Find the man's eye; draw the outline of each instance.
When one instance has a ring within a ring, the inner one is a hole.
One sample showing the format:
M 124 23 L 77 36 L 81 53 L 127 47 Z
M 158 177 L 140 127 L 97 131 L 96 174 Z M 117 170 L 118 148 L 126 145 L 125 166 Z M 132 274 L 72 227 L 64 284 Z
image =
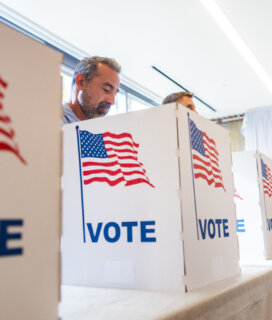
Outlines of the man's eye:
M 105 93 L 109 93 L 110 92 L 109 89 L 103 88 L 103 89 Z

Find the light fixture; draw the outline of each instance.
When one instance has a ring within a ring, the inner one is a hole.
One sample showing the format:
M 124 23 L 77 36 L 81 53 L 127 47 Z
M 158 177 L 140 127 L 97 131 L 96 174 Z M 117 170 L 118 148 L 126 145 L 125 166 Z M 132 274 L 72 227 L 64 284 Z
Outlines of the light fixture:
M 152 66 L 153 69 L 169 80 L 182 89 L 187 92 L 191 92 L 183 86 L 172 78 L 162 71 L 155 66 Z M 201 102 L 204 105 L 210 109 L 215 112 L 217 112 L 218 111 L 211 106 L 198 97 L 199 96 L 194 95 L 194 98 Z
M 221 28 L 236 48 L 247 62 L 270 92 L 272 93 L 272 81 L 265 70 L 258 61 L 253 54 L 241 37 L 230 22 L 222 10 L 218 5 L 215 0 L 200 0 L 203 5 L 211 15 Z

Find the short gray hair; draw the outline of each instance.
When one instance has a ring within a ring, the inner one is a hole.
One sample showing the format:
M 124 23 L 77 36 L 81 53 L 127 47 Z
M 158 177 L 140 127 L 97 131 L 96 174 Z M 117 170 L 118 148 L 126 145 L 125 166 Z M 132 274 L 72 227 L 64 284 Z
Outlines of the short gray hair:
M 120 73 L 121 67 L 119 63 L 114 59 L 105 57 L 94 56 L 92 57 L 87 57 L 82 60 L 76 65 L 73 76 L 72 83 L 72 87 L 75 83 L 75 78 L 78 73 L 82 73 L 87 81 L 90 81 L 93 77 L 97 75 L 97 71 L 98 65 L 99 63 L 104 64 L 108 66 L 112 69 L 118 73 Z
M 164 104 L 176 102 L 185 96 L 190 97 L 192 98 L 194 95 L 193 93 L 187 92 L 176 92 L 178 93 L 173 93 L 169 95 L 163 100 L 162 104 Z

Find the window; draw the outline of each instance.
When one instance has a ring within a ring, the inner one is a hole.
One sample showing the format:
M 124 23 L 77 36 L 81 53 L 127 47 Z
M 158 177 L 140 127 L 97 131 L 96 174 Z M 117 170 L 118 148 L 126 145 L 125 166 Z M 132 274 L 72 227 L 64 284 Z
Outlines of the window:
M 62 103 L 64 104 L 69 99 L 70 95 L 71 84 L 72 80 L 72 76 L 70 76 L 63 72 L 61 72 L 62 80 Z
M 127 111 L 137 111 L 145 109 L 152 107 L 153 106 L 143 100 L 130 93 L 128 93 L 127 96 L 128 96 L 127 101 Z

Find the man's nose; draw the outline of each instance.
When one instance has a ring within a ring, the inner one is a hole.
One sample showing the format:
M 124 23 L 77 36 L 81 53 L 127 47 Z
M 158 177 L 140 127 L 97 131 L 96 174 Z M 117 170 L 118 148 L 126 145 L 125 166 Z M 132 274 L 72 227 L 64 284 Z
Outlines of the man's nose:
M 112 91 L 107 97 L 106 102 L 110 104 L 110 105 L 114 105 L 115 103 L 115 95 Z

